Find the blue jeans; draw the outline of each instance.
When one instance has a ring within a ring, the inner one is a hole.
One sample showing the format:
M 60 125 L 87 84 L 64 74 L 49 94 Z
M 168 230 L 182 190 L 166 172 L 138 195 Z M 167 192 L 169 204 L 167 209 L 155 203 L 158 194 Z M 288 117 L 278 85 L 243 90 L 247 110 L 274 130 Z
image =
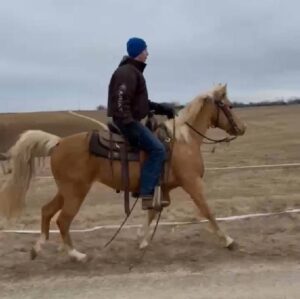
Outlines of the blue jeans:
M 120 124 L 119 122 L 115 122 L 120 129 L 123 135 L 128 139 L 130 144 L 135 147 L 146 152 L 148 154 L 148 158 L 144 162 L 141 173 L 140 192 L 140 196 L 141 198 L 146 195 L 153 195 L 155 186 L 157 186 L 159 181 L 160 176 L 164 162 L 166 159 L 166 151 L 164 146 L 158 138 L 146 127 L 136 120 L 128 125 Z

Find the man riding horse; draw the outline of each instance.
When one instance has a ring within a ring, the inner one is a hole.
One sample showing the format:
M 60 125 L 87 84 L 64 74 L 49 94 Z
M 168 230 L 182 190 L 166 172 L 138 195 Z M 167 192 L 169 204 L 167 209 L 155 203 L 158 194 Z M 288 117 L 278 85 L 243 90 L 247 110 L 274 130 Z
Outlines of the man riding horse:
M 130 145 L 146 152 L 148 156 L 143 164 L 141 172 L 140 187 L 139 197 L 142 198 L 142 208 L 146 210 L 152 208 L 152 203 L 155 187 L 157 186 L 166 156 L 166 151 L 164 146 L 158 138 L 145 126 L 140 122 L 152 109 L 155 114 L 166 115 L 169 119 L 174 118 L 175 114 L 174 110 L 169 106 L 165 104 L 154 103 L 148 99 L 148 95 L 146 83 L 143 73 L 146 66 L 145 62 L 148 56 L 148 52 L 146 43 L 143 39 L 134 37 L 129 39 L 127 43 L 127 50 L 128 56 L 124 56 L 118 67 L 112 75 L 109 86 L 108 101 L 108 116 L 113 118 L 114 122 L 128 141 Z

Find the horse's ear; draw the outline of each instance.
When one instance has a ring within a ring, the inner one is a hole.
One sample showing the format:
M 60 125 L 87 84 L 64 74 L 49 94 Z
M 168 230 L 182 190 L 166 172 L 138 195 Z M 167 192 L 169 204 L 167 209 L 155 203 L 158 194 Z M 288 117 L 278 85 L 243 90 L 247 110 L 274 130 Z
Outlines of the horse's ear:
M 226 97 L 227 91 L 227 83 L 225 84 L 221 84 L 219 89 L 217 89 L 215 94 L 216 98 L 220 99 L 224 97 L 225 95 Z
M 222 92 L 226 92 L 227 88 L 227 83 L 223 84 L 220 84 L 220 89 L 219 90 L 222 94 Z

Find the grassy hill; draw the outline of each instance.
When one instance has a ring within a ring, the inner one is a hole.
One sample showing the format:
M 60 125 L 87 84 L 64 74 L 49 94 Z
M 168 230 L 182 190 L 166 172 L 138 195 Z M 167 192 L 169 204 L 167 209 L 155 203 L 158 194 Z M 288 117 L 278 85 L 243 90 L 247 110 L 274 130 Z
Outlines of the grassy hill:
M 96 129 L 100 126 L 89 120 L 77 117 L 71 114 L 67 111 L 59 111 L 57 112 L 44 112 L 22 113 L 6 113 L 0 114 L 0 152 L 6 151 L 16 140 L 18 138 L 19 134 L 26 130 L 33 129 L 43 130 L 44 131 L 55 134 L 62 137 L 76 133 Z M 74 111 L 105 123 L 107 120 L 106 115 L 106 111 Z

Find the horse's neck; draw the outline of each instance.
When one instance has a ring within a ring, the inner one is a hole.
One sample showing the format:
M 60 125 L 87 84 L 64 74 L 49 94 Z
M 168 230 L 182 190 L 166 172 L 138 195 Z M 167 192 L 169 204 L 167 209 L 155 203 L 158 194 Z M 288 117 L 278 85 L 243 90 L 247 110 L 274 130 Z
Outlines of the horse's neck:
M 199 132 L 204 135 L 209 127 L 210 125 L 210 117 L 209 113 L 210 113 L 206 107 L 203 107 L 197 116 L 194 120 L 188 120 L 184 121 L 176 116 L 175 120 L 175 124 L 173 120 L 166 120 L 165 124 L 171 136 L 176 135 L 175 139 L 178 141 L 182 140 L 188 142 L 193 140 L 200 145 L 202 143 L 203 137 L 199 134 L 198 134 L 187 125 L 186 122 Z M 174 131 L 175 128 L 175 133 Z
M 199 132 L 199 133 L 196 132 L 190 128 L 190 134 L 191 136 L 197 143 L 202 144 L 203 138 L 204 137 L 200 134 L 205 135 L 207 131 L 210 126 L 210 113 L 208 108 L 206 107 L 204 107 L 199 113 L 196 118 L 190 125 L 192 125 L 195 130 Z

